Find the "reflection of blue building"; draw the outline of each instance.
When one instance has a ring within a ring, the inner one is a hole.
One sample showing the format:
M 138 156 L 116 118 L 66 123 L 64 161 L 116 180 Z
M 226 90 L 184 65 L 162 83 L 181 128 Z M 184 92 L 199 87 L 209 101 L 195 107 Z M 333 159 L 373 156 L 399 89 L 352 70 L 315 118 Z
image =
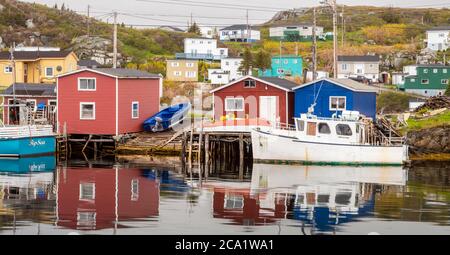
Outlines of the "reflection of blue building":
M 276 56 L 272 57 L 271 64 L 271 69 L 263 71 L 259 69 L 258 76 L 263 77 L 274 77 L 297 76 L 301 76 L 302 74 L 303 63 L 302 62 L 302 57 L 294 55 L 284 55 L 280 56 Z
M 160 190 L 163 191 L 168 191 L 184 193 L 188 191 L 189 191 L 190 187 L 188 186 L 184 180 L 176 176 L 173 172 L 167 171 L 161 171 L 149 169 L 145 169 L 147 170 L 144 170 L 144 176 L 145 176 L 150 179 L 153 180 L 159 179 L 160 184 Z
M 55 156 L 47 156 L 43 157 L 37 157 L 15 158 L 0 158 L 0 172 L 22 173 L 37 172 L 50 172 L 55 170 L 56 166 L 56 160 Z

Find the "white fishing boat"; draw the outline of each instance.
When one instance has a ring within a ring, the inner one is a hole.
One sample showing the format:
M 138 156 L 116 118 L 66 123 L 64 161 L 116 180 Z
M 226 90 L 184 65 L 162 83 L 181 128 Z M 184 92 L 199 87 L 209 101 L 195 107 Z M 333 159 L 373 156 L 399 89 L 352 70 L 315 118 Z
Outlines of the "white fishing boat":
M 309 114 L 302 114 L 299 118 L 295 118 L 295 127 L 280 128 L 262 127 L 251 130 L 253 157 L 256 162 L 290 162 L 308 164 L 332 164 L 355 165 L 403 165 L 408 159 L 408 147 L 404 142 L 404 137 L 393 137 L 377 131 L 371 123 L 357 112 L 353 111 L 344 111 L 342 115 L 331 118 L 322 118 Z

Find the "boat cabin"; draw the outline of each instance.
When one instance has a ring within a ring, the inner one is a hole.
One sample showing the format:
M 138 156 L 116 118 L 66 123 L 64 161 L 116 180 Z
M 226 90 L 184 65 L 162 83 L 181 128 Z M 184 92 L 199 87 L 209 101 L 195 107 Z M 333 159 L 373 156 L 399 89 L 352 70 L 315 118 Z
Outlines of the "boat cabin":
M 364 143 L 365 139 L 364 134 L 365 124 L 359 120 L 357 112 L 343 112 L 344 119 L 322 118 L 312 115 L 302 114 L 300 118 L 295 118 L 295 123 L 296 137 L 302 141 L 335 143 L 344 144 L 359 144 Z

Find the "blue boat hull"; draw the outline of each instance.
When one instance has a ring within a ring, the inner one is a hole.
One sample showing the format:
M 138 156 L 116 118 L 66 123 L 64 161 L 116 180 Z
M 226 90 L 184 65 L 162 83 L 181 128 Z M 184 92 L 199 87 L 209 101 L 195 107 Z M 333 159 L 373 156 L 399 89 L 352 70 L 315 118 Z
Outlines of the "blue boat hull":
M 55 170 L 56 166 L 56 160 L 55 156 L 44 156 L 42 157 L 36 157 L 14 158 L 0 158 L 0 173 L 4 172 L 9 173 L 18 173 L 16 174 L 35 172 L 51 172 Z
M 36 155 L 45 155 L 54 154 L 56 151 L 56 138 L 53 136 L 42 136 L 44 137 L 12 138 L 4 139 L 0 139 L 0 157 L 24 157 Z
M 185 104 L 180 104 L 172 106 L 161 111 L 153 116 L 149 118 L 143 123 L 143 127 L 145 131 L 157 132 L 167 130 L 171 128 L 184 120 L 191 107 L 190 103 L 183 103 Z

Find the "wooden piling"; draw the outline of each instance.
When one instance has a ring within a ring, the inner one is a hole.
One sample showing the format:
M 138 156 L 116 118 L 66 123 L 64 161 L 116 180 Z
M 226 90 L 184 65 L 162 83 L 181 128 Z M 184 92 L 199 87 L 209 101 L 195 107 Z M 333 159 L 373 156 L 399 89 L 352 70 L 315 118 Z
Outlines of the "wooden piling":
M 239 134 L 239 179 L 242 180 L 243 180 L 244 170 L 244 139 L 243 134 Z
M 204 161 L 205 167 L 205 178 L 208 178 L 210 166 L 210 158 L 209 160 L 210 152 L 210 139 L 209 134 L 206 134 L 205 137 L 205 163 Z

